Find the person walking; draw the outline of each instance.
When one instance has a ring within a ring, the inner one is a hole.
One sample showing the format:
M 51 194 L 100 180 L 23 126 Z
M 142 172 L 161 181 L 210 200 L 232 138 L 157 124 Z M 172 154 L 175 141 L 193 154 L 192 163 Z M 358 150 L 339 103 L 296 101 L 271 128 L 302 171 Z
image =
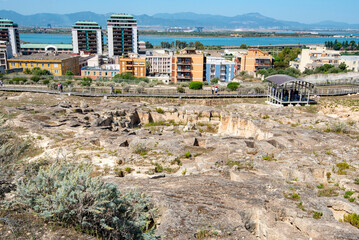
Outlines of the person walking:
M 63 86 L 61 82 L 60 85 L 60 92 L 63 92 Z
M 213 84 L 212 89 L 212 95 L 214 95 L 215 91 L 215 86 Z
M 216 86 L 215 89 L 215 93 L 217 96 L 218 92 L 218 86 Z
M 111 87 L 110 93 L 111 95 L 114 94 L 114 86 L 112 84 Z
M 58 85 L 58 91 L 61 92 L 61 86 L 59 82 Z
M 0 86 L 2 89 L 3 85 L 3 82 L 0 78 Z

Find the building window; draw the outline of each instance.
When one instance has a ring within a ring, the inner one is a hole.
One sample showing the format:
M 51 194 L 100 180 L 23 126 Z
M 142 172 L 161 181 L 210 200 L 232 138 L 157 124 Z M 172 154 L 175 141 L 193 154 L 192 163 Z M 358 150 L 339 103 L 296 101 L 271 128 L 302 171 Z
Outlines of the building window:
M 54 64 L 54 67 L 57 68 L 58 68 L 58 64 Z
M 94 76 L 96 76 L 96 72 L 94 72 Z
M 14 67 L 15 67 L 15 63 L 11 63 L 11 66 Z
M 46 64 L 42 64 L 42 67 L 46 66 L 44 65 Z
M 102 76 L 102 72 L 99 72 L 99 76 Z
M 56 75 L 57 74 L 60 72 L 57 70 L 54 71 Z
M 50 68 L 50 64 L 47 64 L 49 68 Z
M 33 63 L 31 63 L 31 67 L 33 67 Z
M 108 74 L 108 72 L 105 72 L 106 77 Z
M 25 63 L 25 67 L 27 67 L 27 63 Z

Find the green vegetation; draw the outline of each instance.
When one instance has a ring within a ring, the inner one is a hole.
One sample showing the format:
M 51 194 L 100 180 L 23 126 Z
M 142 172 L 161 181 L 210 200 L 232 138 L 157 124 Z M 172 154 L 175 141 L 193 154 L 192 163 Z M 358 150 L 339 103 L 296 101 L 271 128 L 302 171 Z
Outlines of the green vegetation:
M 346 169 L 347 171 L 350 167 L 350 165 L 349 164 L 345 162 L 342 162 L 337 164 L 336 165 L 337 169 L 338 167 L 338 172 L 337 170 L 338 175 L 346 175 L 347 173 Z
M 158 163 L 155 163 L 155 172 L 158 173 L 162 173 L 164 169 L 163 170 L 163 166 Z
M 305 209 L 303 205 L 303 202 L 301 202 L 297 204 L 297 207 L 301 209 L 303 211 L 305 211 Z
M 349 42 L 350 41 L 344 41 L 341 43 L 336 40 L 334 42 L 332 41 L 326 41 L 324 46 L 330 49 L 337 50 L 351 50 L 349 51 L 359 50 L 359 45 L 353 40 Z
M 201 90 L 203 88 L 203 84 L 202 82 L 194 81 L 189 84 L 189 89 L 196 90 Z
M 263 75 L 266 79 L 266 77 L 278 74 L 283 74 L 295 77 L 299 77 L 301 74 L 299 70 L 298 69 L 287 67 L 289 68 L 282 69 L 278 69 L 270 68 L 266 70 L 265 69 L 261 69 L 256 72 L 261 75 Z
M 187 168 L 183 170 L 181 174 L 184 176 L 185 176 L 187 172 Z
M 217 84 L 219 82 L 219 78 L 217 77 L 214 78 L 210 80 L 211 84 Z
M 281 52 L 276 55 L 274 55 L 274 65 L 275 69 L 285 69 L 289 67 L 289 63 L 295 59 L 299 57 L 297 56 L 301 53 L 301 49 L 299 48 L 293 48 L 285 47 Z
M 131 167 L 127 167 L 123 170 L 126 170 L 124 171 L 130 174 L 133 170 Z
M 69 163 L 55 163 L 48 167 L 41 167 L 36 175 L 28 177 L 18 181 L 14 199 L 11 205 L 14 208 L 21 208 L 30 209 L 40 217 L 48 221 L 60 222 L 66 226 L 72 226 L 82 232 L 104 239 L 158 239 L 154 235 L 154 228 L 155 226 L 153 218 L 155 211 L 147 197 L 136 192 L 123 194 L 117 189 L 116 185 L 102 182 L 99 178 L 94 178 L 90 176 L 92 170 L 89 165 L 77 165 Z
M 30 79 L 31 81 L 36 82 L 36 83 L 40 81 L 41 78 L 37 76 L 32 76 Z
M 136 146 L 133 152 L 136 154 L 140 154 L 138 155 L 145 156 L 149 151 L 149 150 L 144 144 L 140 144 Z
M 322 74 L 339 73 L 346 73 L 347 71 L 347 67 L 345 63 L 341 63 L 338 67 L 334 67 L 336 66 L 330 64 L 326 64 L 322 66 L 316 68 L 315 70 L 307 69 L 302 73 L 305 75 L 318 74 Z
M 325 188 L 318 191 L 318 197 L 335 197 L 339 195 L 335 188 Z
M 350 213 L 352 214 L 345 214 L 343 217 L 343 222 L 345 222 L 349 223 L 354 226 L 358 228 L 359 228 L 359 215 L 355 213 Z
M 274 158 L 274 154 L 267 154 L 264 156 L 262 156 L 262 159 L 266 161 L 276 161 L 278 160 Z
M 159 121 L 157 122 L 151 122 L 147 124 L 144 125 L 144 127 L 150 127 L 161 126 L 165 126 L 166 124 L 166 122 L 164 121 Z
M 185 93 L 185 89 L 182 87 L 177 87 L 177 92 L 180 93 Z
M 323 189 L 324 187 L 324 185 L 322 184 L 320 184 L 318 185 L 317 186 L 318 189 Z
M 290 199 L 296 201 L 300 199 L 301 198 L 299 194 L 297 193 L 293 193 L 288 195 L 287 193 L 283 193 L 284 197 L 288 199 Z
M 324 215 L 323 214 L 322 212 L 317 212 L 315 211 L 313 215 L 313 218 L 316 219 L 322 219 L 320 218 Z
M 240 84 L 236 82 L 232 82 L 227 84 L 227 89 L 229 89 L 231 91 L 235 91 L 239 88 Z
M 192 156 L 190 152 L 185 152 L 184 156 L 186 157 L 184 158 L 191 158 Z
M 346 191 L 344 197 L 344 198 L 348 199 L 356 192 L 352 191 Z
M 92 80 L 92 79 L 88 77 L 84 77 L 81 82 L 81 86 L 87 87 L 91 86 Z
M 162 108 L 156 108 L 156 112 L 162 114 L 166 113 L 165 112 Z

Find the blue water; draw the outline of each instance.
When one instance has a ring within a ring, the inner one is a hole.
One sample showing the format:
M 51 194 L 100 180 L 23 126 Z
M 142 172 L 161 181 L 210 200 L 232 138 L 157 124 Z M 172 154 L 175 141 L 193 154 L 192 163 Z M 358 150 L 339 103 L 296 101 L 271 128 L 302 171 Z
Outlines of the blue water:
M 342 38 L 322 37 L 268 37 L 240 38 L 233 38 L 227 37 L 223 38 L 205 37 L 183 37 L 151 36 L 140 36 L 138 40 L 144 41 L 148 41 L 155 45 L 159 45 L 163 42 L 174 42 L 177 40 L 191 42 L 199 41 L 206 45 L 240 46 L 242 44 L 253 46 L 260 45 L 264 45 L 295 44 L 323 44 L 327 41 L 333 41 L 337 39 L 339 42 L 345 41 L 349 41 L 353 40 L 359 43 L 359 39 Z M 21 34 L 19 38 L 23 41 L 33 43 L 61 43 L 70 44 L 72 43 L 72 39 L 71 35 L 43 34 Z M 104 41 L 106 42 L 106 38 Z

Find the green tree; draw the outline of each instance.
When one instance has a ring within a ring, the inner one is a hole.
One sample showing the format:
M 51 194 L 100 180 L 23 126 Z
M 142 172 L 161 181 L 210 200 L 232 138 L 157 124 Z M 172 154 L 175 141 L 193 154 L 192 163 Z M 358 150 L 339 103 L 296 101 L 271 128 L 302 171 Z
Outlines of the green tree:
M 71 71 L 66 71 L 65 75 L 68 76 L 73 76 L 75 74 Z
M 31 74 L 31 70 L 29 68 L 25 68 L 23 72 L 23 73 L 28 75 Z
M 339 68 L 339 69 L 343 71 L 347 70 L 347 65 L 343 62 L 344 63 L 340 63 Z
M 248 46 L 245 44 L 241 44 L 239 48 L 240 49 L 248 49 Z
M 209 81 L 213 84 L 217 84 L 219 82 L 219 78 L 217 77 L 214 78 Z
M 196 41 L 195 44 L 194 43 L 196 49 L 199 50 L 204 50 L 205 48 L 205 47 L 200 41 Z
M 145 43 L 146 49 L 153 49 L 154 48 L 152 44 L 148 41 Z

